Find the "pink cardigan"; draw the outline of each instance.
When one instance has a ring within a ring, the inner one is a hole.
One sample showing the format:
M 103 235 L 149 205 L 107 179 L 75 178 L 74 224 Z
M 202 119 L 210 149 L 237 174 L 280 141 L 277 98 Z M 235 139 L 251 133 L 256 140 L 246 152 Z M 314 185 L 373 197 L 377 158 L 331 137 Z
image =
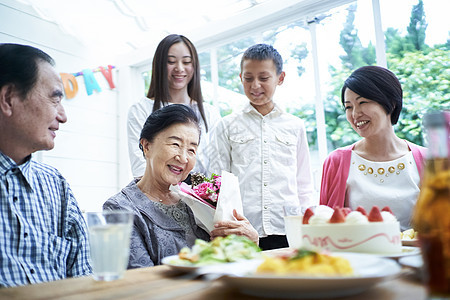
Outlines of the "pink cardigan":
M 332 207 L 343 207 L 344 205 L 347 179 L 349 174 L 352 150 L 355 144 L 337 149 L 330 153 L 324 163 L 322 176 L 320 196 L 320 204 Z M 426 148 L 414 144 L 406 141 L 411 151 L 418 169 L 419 175 L 421 178 L 425 160 L 425 154 Z

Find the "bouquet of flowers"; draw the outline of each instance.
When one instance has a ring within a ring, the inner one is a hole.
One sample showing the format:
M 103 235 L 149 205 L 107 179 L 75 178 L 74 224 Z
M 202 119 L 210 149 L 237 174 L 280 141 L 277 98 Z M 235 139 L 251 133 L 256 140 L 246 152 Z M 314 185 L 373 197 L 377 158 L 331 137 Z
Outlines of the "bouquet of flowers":
M 236 209 L 238 213 L 243 214 L 243 210 L 239 187 L 238 178 L 231 173 L 222 170 L 222 175 L 213 174 L 209 177 L 199 173 L 195 173 L 191 174 L 191 185 L 181 182 L 176 185 L 172 185 L 170 189 L 179 195 L 182 201 L 186 203 L 192 210 L 196 219 L 198 225 L 208 232 L 213 231 L 215 222 L 223 220 L 234 220 L 233 209 Z
M 214 207 L 216 207 L 221 185 L 221 177 L 213 173 L 210 177 L 206 177 L 204 174 L 198 173 L 192 173 L 191 176 L 191 183 L 192 183 L 191 187 L 195 194 L 203 200 Z

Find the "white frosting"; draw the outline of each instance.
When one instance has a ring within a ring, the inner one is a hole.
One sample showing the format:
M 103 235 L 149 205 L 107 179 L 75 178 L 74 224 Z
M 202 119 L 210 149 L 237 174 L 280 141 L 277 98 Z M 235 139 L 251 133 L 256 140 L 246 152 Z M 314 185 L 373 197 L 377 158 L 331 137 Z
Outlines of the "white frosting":
M 401 253 L 400 227 L 398 222 L 386 223 L 388 222 L 369 222 L 365 224 L 350 224 L 346 223 L 326 224 L 318 226 L 306 225 L 302 225 L 301 233 L 302 235 L 302 246 L 311 250 L 319 250 L 353 252 L 385 254 L 394 254 Z
M 321 215 L 313 215 L 309 220 L 308 224 L 313 225 L 328 224 L 330 217 L 325 216 Z
M 314 215 L 309 218 L 308 225 L 315 225 L 328 224 L 335 210 L 325 205 L 321 205 L 315 208 Z M 364 224 L 369 223 L 367 216 L 363 215 L 360 211 L 352 211 L 345 216 L 345 220 L 344 224 Z M 381 215 L 384 223 L 393 223 L 398 221 L 396 217 L 392 213 L 385 211 L 381 211 Z
M 369 222 L 367 217 L 358 211 L 353 211 L 348 214 L 345 219 L 345 223 L 338 223 L 334 224 L 328 223 L 335 210 L 325 206 L 319 206 L 309 220 L 309 224 L 302 225 L 301 233 L 303 246 L 308 249 L 317 250 L 323 249 L 331 251 L 343 251 L 373 253 L 383 254 L 388 253 L 392 254 L 401 252 L 401 244 L 399 223 L 394 215 L 389 212 L 380 212 L 384 222 Z
M 323 205 L 319 205 L 319 206 L 315 208 L 315 211 L 313 216 L 311 216 L 308 223 L 312 225 L 325 224 L 327 224 L 332 215 L 333 215 L 334 211 L 331 207 Z
M 386 223 L 392 223 L 397 222 L 397 218 L 391 213 L 387 211 L 381 211 L 381 215 L 383 219 L 383 222 Z
M 346 216 L 345 223 L 348 224 L 364 224 L 369 223 L 368 218 L 364 215 L 358 211 L 352 211 Z
M 328 206 L 324 205 L 320 205 L 315 208 L 315 214 L 319 214 L 328 215 L 331 217 L 331 216 L 334 212 L 334 209 Z

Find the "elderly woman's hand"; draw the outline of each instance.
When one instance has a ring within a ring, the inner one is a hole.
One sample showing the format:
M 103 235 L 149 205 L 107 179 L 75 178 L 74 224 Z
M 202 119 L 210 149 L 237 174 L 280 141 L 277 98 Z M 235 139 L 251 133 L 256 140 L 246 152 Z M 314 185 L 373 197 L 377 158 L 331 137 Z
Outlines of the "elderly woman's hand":
M 236 219 L 236 221 L 222 221 L 218 222 L 214 225 L 215 229 L 210 233 L 212 239 L 219 236 L 225 236 L 233 234 L 247 237 L 258 245 L 259 243 L 259 237 L 257 232 L 247 219 L 242 215 L 240 215 L 234 208 L 233 215 Z

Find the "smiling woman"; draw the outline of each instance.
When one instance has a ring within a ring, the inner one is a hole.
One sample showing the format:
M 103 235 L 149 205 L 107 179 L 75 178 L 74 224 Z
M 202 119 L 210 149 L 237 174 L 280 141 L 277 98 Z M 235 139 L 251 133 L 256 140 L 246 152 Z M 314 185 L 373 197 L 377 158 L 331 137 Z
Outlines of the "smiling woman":
M 197 225 L 191 209 L 175 193 L 170 190 L 170 185 L 175 185 L 184 180 L 195 165 L 196 155 L 200 140 L 200 130 L 198 118 L 195 113 L 189 106 L 182 104 L 172 104 L 155 111 L 147 118 L 140 135 L 140 147 L 146 162 L 146 168 L 143 176 L 135 179 L 119 193 L 109 199 L 103 206 L 104 210 L 126 210 L 132 212 L 135 216 L 130 248 L 129 268 L 159 265 L 164 257 L 175 255 L 184 247 L 192 247 L 196 239 L 210 240 L 210 235 Z M 228 235 L 232 229 L 236 228 L 244 235 L 253 236 L 257 241 L 257 233 L 246 219 L 242 216 L 238 215 L 235 221 L 228 221 L 232 226 L 227 228 L 220 224 L 212 231 L 211 235 L 222 236 Z
M 342 87 L 341 99 L 345 109 L 347 120 L 355 131 L 363 138 L 359 141 L 349 146 L 335 150 L 328 157 L 324 163 L 320 199 L 320 203 L 333 207 L 349 207 L 354 210 L 359 206 L 369 210 L 374 204 L 380 207 L 389 206 L 401 224 L 401 229 L 405 230 L 411 227 L 410 222 L 412 211 L 418 195 L 420 178 L 424 162 L 424 148 L 397 137 L 392 126 L 397 123 L 402 106 L 402 87 L 396 76 L 390 71 L 384 68 L 376 66 L 366 66 L 358 69 L 349 76 Z
M 141 144 L 143 152 L 147 162 L 146 171 L 143 178 L 154 175 L 158 175 L 159 180 L 165 181 L 168 184 L 176 184 L 186 178 L 195 164 L 196 158 L 196 154 L 199 138 L 199 129 L 197 124 L 174 124 L 159 134 L 153 139 L 150 140 L 141 135 Z M 145 185 L 146 180 L 141 180 L 139 186 L 142 190 L 146 190 Z
M 205 173 L 208 162 L 205 154 L 204 147 L 208 145 L 208 131 L 220 118 L 220 114 L 216 108 L 203 101 L 200 82 L 200 67 L 196 49 L 189 39 L 184 36 L 176 34 L 172 34 L 165 37 L 159 44 L 155 52 L 153 59 L 151 81 L 147 96 L 142 98 L 129 108 L 127 124 L 129 154 L 133 176 L 138 177 L 143 175 L 145 167 L 145 162 L 138 147 L 139 136 L 142 126 L 149 114 L 161 107 L 175 103 L 186 105 L 193 109 L 199 119 L 203 135 L 202 139 L 206 141 L 197 150 L 197 164 L 193 167 L 196 172 Z
M 195 164 L 196 158 L 196 152 L 200 138 L 200 130 L 195 113 L 187 105 L 174 104 L 156 111 L 147 118 L 140 135 L 140 147 L 146 162 L 145 172 L 143 176 L 135 179 L 119 193 L 108 200 L 102 207 L 106 210 L 127 210 L 134 213 L 135 218 L 131 241 L 131 248 L 128 268 L 158 265 L 163 257 L 176 254 L 182 247 L 192 246 L 196 238 L 208 240 L 210 235 L 197 226 L 192 212 L 187 205 L 180 201 L 179 197 L 169 190 L 170 185 L 175 184 L 185 179 Z

